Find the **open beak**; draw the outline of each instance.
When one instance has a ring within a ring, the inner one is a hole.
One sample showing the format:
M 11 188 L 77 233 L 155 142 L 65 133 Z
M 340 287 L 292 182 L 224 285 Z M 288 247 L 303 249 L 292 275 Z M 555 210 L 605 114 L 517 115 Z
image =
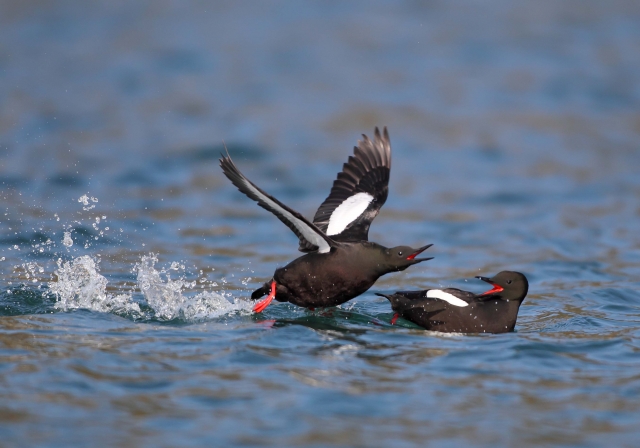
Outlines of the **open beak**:
M 406 259 L 415 263 L 420 263 L 418 262 L 429 260 L 433 258 L 434 257 L 420 258 L 416 258 L 417 254 L 418 255 L 433 245 L 434 244 L 429 244 L 427 245 L 422 247 L 418 249 L 407 257 Z
M 494 287 L 491 289 L 479 295 L 482 296 L 501 292 L 505 289 L 504 288 L 497 284 L 493 282 L 491 278 L 480 276 L 476 276 L 476 279 L 477 278 L 492 285 Z

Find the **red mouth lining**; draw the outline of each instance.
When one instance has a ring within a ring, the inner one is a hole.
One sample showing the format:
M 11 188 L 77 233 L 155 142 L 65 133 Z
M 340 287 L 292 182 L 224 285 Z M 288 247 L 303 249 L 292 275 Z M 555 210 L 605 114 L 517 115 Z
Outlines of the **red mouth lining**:
M 419 250 L 410 255 L 405 259 L 410 260 L 416 259 L 414 258 L 422 252 L 427 249 L 425 248 L 421 250 Z
M 488 295 L 494 293 L 498 293 L 503 291 L 504 289 L 504 288 L 496 284 L 493 284 L 492 282 L 493 288 L 479 295 L 482 295 L 480 296 Z

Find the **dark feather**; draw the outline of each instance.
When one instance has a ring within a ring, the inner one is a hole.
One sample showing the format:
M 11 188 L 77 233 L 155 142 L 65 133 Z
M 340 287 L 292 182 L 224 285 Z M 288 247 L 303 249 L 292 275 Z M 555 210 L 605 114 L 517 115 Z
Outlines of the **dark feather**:
M 298 220 L 302 222 L 302 225 L 306 225 L 312 233 L 325 240 L 330 247 L 335 247 L 335 242 L 325 234 L 325 232 L 309 221 L 299 213 L 285 205 L 272 196 L 266 193 L 246 178 L 237 168 L 229 156 L 223 156 L 220 160 L 220 165 L 224 173 L 239 190 L 250 198 L 257 202 L 261 207 L 271 212 L 282 222 L 294 232 L 299 239 L 301 245 L 310 248 L 309 251 L 313 251 L 318 249 L 317 245 L 307 239 L 291 220 L 254 193 L 246 184 L 249 184 L 267 198 L 288 212 Z
M 329 195 L 317 210 L 313 221 L 316 226 L 324 232 L 327 230 L 331 216 L 338 206 L 346 200 L 358 193 L 368 193 L 374 198 L 365 211 L 341 232 L 330 237 L 336 241 L 368 241 L 368 233 L 370 225 L 387 199 L 388 193 L 388 186 L 391 164 L 391 148 L 388 132 L 385 126 L 382 136 L 376 126 L 373 142 L 365 134 L 354 149 L 354 155 L 349 157 L 348 162 L 343 165 L 343 170 L 337 176 Z M 314 249 L 308 245 L 301 244 L 299 250 L 306 252 Z

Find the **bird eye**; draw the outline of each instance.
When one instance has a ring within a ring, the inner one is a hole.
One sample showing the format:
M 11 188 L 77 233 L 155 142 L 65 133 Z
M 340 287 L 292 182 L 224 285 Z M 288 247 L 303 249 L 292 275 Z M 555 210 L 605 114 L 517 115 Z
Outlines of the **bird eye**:
M 512 280 L 508 280 L 507 283 L 507 284 L 511 284 L 512 282 Z
M 399 251 L 398 254 L 400 256 L 402 256 L 403 252 L 402 254 L 402 251 Z

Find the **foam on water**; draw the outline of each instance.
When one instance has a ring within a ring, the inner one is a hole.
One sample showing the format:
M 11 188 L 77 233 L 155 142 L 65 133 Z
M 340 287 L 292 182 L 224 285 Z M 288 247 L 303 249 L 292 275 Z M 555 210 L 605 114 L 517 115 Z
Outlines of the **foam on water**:
M 184 295 L 184 289 L 193 287 L 196 282 L 190 282 L 182 278 L 172 279 L 169 271 L 177 271 L 185 267 L 173 262 L 168 270 L 157 270 L 155 266 L 159 260 L 154 253 L 141 258 L 134 268 L 137 273 L 137 285 L 143 295 L 150 311 L 144 311 L 131 293 L 115 294 L 107 293 L 108 279 L 99 273 L 99 261 L 88 255 L 84 255 L 69 261 L 57 260 L 56 281 L 49 282 L 49 291 L 54 294 L 57 300 L 55 308 L 61 311 L 69 311 L 77 309 L 85 309 L 98 312 L 113 313 L 135 319 L 155 319 L 165 321 L 178 319 L 190 322 L 204 321 L 235 313 L 251 313 L 252 303 L 246 300 L 235 298 L 231 301 L 226 298 L 223 292 L 205 291 L 194 296 Z
M 142 313 L 138 304 L 132 301 L 131 295 L 125 294 L 114 295 L 106 293 L 107 279 L 99 273 L 97 262 L 87 254 L 66 262 L 59 258 L 57 262 L 58 268 L 55 272 L 57 276 L 57 281 L 49 283 L 50 291 L 56 295 L 57 299 L 55 306 L 58 310 L 67 311 L 75 309 L 86 309 L 99 312 L 122 313 L 136 317 L 141 317 Z
M 141 262 L 136 265 L 138 287 L 142 292 L 148 304 L 154 311 L 156 318 L 160 320 L 172 320 L 177 318 L 191 322 L 212 319 L 228 314 L 239 312 L 245 312 L 250 313 L 253 304 L 248 301 L 234 298 L 232 303 L 222 293 L 212 292 L 203 292 L 193 296 L 187 296 L 182 293 L 185 287 L 193 288 L 196 282 L 189 282 L 181 278 L 171 279 L 171 271 L 177 271 L 185 268 L 177 263 L 172 263 L 170 269 L 158 271 L 155 266 L 158 261 L 155 254 L 142 257 Z M 161 279 L 163 274 L 167 280 Z
M 202 278 L 197 281 L 186 280 L 185 265 L 173 261 L 167 269 L 157 269 L 158 257 L 153 253 L 141 257 L 139 262 L 134 265 L 133 270 L 137 277 L 137 287 L 142 294 L 135 292 L 107 293 L 108 279 L 100 273 L 100 255 L 87 254 L 65 260 L 58 255 L 53 280 L 46 283 L 48 290 L 45 294 L 52 293 L 56 299 L 54 309 L 65 312 L 80 309 L 116 314 L 136 320 L 155 320 L 168 321 L 176 319 L 191 322 L 213 319 L 229 314 L 242 312 L 251 313 L 252 303 L 241 299 L 227 299 L 224 292 L 204 291 L 196 295 L 189 295 L 188 291 L 193 289 L 197 283 L 201 283 L 201 288 L 205 288 L 206 279 Z M 96 234 L 81 245 L 75 245 L 71 226 L 63 225 L 62 247 L 67 254 L 90 248 L 93 241 L 97 241 L 104 236 L 109 227 L 100 228 L 100 224 L 105 222 L 107 216 L 91 217 L 91 225 Z M 24 279 L 36 283 L 44 272 L 44 268 L 36 263 L 32 262 L 21 265 Z M 83 211 L 93 210 L 99 199 L 84 195 L 77 200 L 83 205 Z M 82 226 L 82 220 L 76 220 L 75 224 Z M 118 289 L 118 285 L 109 285 L 111 289 Z M 209 282 L 210 287 L 216 287 L 217 283 Z

